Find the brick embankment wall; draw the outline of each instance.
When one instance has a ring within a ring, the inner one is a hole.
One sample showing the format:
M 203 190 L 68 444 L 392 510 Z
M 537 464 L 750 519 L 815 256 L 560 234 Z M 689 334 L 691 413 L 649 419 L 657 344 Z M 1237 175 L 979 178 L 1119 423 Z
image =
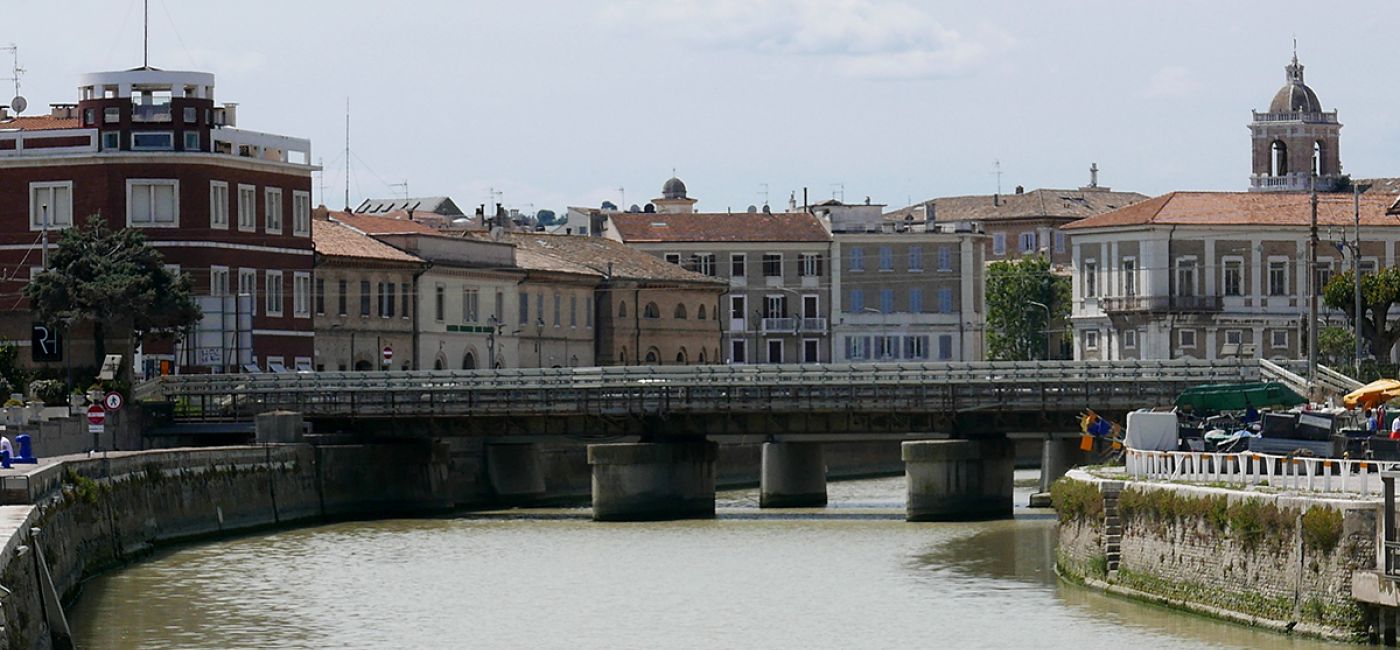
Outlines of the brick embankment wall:
M 1116 506 L 1122 523 L 1121 556 L 1115 572 L 1110 564 L 1107 538 L 1103 500 L 1095 495 L 1104 482 L 1078 470 L 1056 485 L 1056 504 L 1060 518 L 1057 570 L 1066 578 L 1121 594 L 1243 622 L 1336 639 L 1363 640 L 1371 624 L 1369 612 L 1351 596 L 1352 573 L 1376 568 L 1378 502 L 1263 493 L 1180 485 L 1125 482 Z

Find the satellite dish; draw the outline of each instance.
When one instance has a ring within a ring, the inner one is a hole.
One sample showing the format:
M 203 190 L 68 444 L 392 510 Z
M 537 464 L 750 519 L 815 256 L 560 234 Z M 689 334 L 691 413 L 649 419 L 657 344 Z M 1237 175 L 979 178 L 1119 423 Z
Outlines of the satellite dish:
M 759 211 L 758 210 L 757 206 L 753 205 L 749 205 L 746 211 L 748 213 L 756 213 Z
M 22 96 L 16 95 L 10 102 L 10 107 L 17 113 L 21 113 L 27 109 L 27 100 Z

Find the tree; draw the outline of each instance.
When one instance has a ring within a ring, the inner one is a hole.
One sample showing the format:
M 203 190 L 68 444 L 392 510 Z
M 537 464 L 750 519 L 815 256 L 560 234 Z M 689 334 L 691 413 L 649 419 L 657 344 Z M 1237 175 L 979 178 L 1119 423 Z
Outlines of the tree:
M 122 333 L 129 339 L 150 334 L 170 334 L 188 327 L 199 320 L 201 313 L 192 296 L 189 278 L 166 270 L 162 254 L 148 244 L 142 231 L 127 228 L 112 231 L 100 215 L 94 215 L 83 225 L 65 230 L 49 258 L 47 271 L 31 279 L 24 292 L 37 319 L 70 330 L 75 324 L 88 323 L 92 325 L 96 366 L 100 368 L 105 355 L 105 337 L 110 332 Z
M 1400 340 L 1400 322 L 1391 321 L 1388 316 L 1391 306 L 1400 300 L 1400 268 L 1390 267 L 1377 272 L 1364 274 L 1361 281 L 1362 295 L 1361 336 L 1374 358 L 1389 359 L 1396 342 Z M 1344 311 L 1352 328 L 1356 325 L 1353 272 L 1349 271 L 1334 276 L 1324 288 L 1324 302 L 1329 307 Z
M 1070 312 L 1070 278 L 1052 273 L 1049 260 L 1043 256 L 1028 256 L 1020 259 L 995 262 L 988 266 L 986 283 L 987 333 L 988 356 L 995 360 L 1023 360 L 1046 359 L 1048 352 L 1053 352 L 1053 339 L 1060 338 L 1048 334 L 1056 322 L 1063 322 Z M 1036 303 L 1047 306 L 1049 310 L 1039 307 Z
M 1323 359 L 1326 364 L 1336 366 L 1350 366 L 1353 362 L 1355 347 L 1355 337 L 1352 331 L 1346 328 L 1331 326 L 1319 328 L 1317 336 L 1318 355 Z
M 557 215 L 553 210 L 545 209 L 541 209 L 536 212 L 536 220 L 540 225 L 549 226 L 554 225 L 557 221 Z

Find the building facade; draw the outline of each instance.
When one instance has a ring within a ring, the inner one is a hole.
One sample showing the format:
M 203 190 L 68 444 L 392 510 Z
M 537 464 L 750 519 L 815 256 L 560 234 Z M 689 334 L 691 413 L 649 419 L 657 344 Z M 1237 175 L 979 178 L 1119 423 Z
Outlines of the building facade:
M 425 260 L 383 243 L 364 233 L 330 219 L 315 219 L 313 223 L 313 242 L 316 253 L 313 308 L 316 339 L 314 366 L 316 371 L 411 370 L 419 367 L 414 342 L 418 336 L 414 319 L 418 278 L 429 266 Z
M 1308 191 L 1315 186 L 1318 191 L 1332 191 L 1343 189 L 1348 180 L 1342 172 L 1339 147 L 1341 125 L 1338 121 L 1337 111 L 1324 111 L 1316 93 L 1304 83 L 1303 68 L 1295 53 L 1290 64 L 1285 67 L 1286 81 L 1273 98 L 1267 112 L 1253 111 L 1250 125 L 1252 153 L 1251 191 Z
M 205 319 L 179 348 L 168 342 L 147 342 L 134 363 L 138 375 L 276 366 L 309 367 L 313 360 L 311 180 L 310 145 L 308 140 L 238 130 L 234 104 L 215 105 L 213 74 L 142 68 L 85 75 L 80 82 L 78 103 L 54 105 L 50 116 L 0 118 L 0 260 L 13 271 L 2 280 L 4 292 L 18 294 L 39 265 L 41 232 L 66 229 L 98 214 L 113 228 L 140 228 L 173 269 L 190 276 Z M 22 301 L 0 319 L 0 336 L 26 344 L 32 319 Z

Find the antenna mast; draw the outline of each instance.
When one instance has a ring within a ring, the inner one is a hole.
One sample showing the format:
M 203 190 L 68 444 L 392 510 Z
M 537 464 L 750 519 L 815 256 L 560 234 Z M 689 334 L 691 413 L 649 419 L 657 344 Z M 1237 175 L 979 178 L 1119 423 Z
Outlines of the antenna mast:
M 25 70 L 19 66 L 18 59 L 18 48 L 16 44 L 12 43 L 8 46 L 0 47 L 0 51 L 9 52 L 12 56 L 12 65 L 11 72 L 12 76 L 2 80 L 12 81 L 14 85 L 14 93 L 16 97 L 20 96 L 20 78 Z
M 348 96 L 346 100 L 345 125 L 345 148 L 344 152 L 345 174 L 344 199 L 345 211 L 350 212 L 349 197 L 350 171 L 350 100 Z
M 149 67 L 149 0 L 143 0 L 143 15 L 144 19 L 143 34 L 143 68 Z
M 399 183 L 388 184 L 388 188 L 401 188 L 403 192 L 405 201 L 409 198 L 409 193 L 408 188 L 409 184 L 407 179 L 406 179 Z

